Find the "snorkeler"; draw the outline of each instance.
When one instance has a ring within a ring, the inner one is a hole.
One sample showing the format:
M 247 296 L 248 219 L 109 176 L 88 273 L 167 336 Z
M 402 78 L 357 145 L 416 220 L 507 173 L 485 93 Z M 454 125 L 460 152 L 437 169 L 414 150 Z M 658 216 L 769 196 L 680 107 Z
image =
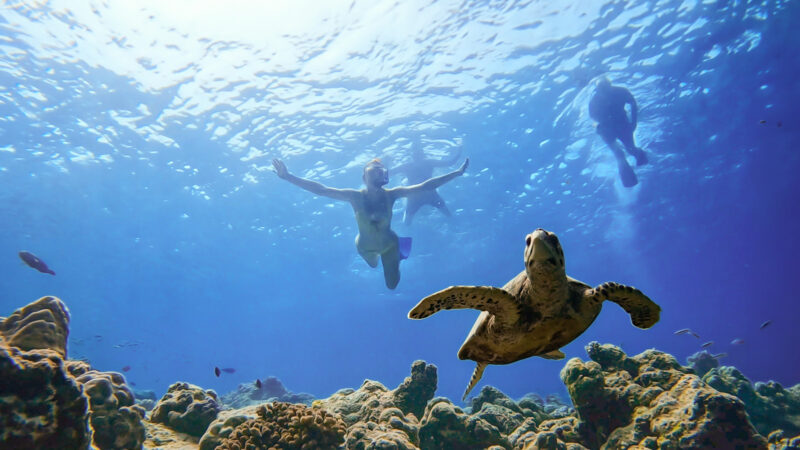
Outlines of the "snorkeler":
M 399 238 L 391 229 L 392 208 L 395 201 L 399 198 L 426 191 L 433 191 L 440 186 L 464 173 L 469 163 L 468 157 L 458 170 L 434 178 L 430 178 L 419 184 L 383 189 L 388 182 L 388 171 L 378 159 L 374 159 L 365 165 L 362 179 L 367 187 L 360 190 L 331 188 L 320 183 L 290 174 L 285 164 L 279 159 L 273 159 L 273 166 L 278 176 L 314 194 L 349 202 L 353 208 L 358 226 L 358 234 L 355 241 L 358 252 L 371 268 L 377 267 L 379 256 L 383 266 L 386 287 L 393 289 L 398 285 L 400 278 L 399 266 L 400 260 L 406 258 L 410 250 L 410 238 Z
M 607 79 L 603 78 L 597 82 L 595 93 L 589 104 L 589 114 L 597 123 L 597 131 L 612 151 L 617 161 L 619 173 L 623 186 L 628 187 L 635 186 L 638 182 L 636 175 L 628 163 L 624 151 L 617 145 L 617 140 L 621 141 L 626 151 L 635 158 L 638 167 L 647 163 L 647 157 L 644 151 L 635 145 L 633 134 L 637 126 L 637 120 L 638 110 L 636 101 L 630 91 L 623 87 L 613 86 Z M 624 107 L 630 103 L 630 118 Z
M 414 145 L 412 148 L 412 161 L 390 169 L 394 172 L 405 174 L 409 184 L 418 184 L 432 177 L 435 168 L 452 166 L 456 161 L 460 155 L 460 151 L 456 153 L 446 160 L 439 160 L 427 158 L 424 152 L 420 146 Z M 403 222 L 407 225 L 411 225 L 414 216 L 423 205 L 430 205 L 436 208 L 449 218 L 451 214 L 444 201 L 435 189 L 421 191 L 407 194 L 406 208 L 403 217 Z

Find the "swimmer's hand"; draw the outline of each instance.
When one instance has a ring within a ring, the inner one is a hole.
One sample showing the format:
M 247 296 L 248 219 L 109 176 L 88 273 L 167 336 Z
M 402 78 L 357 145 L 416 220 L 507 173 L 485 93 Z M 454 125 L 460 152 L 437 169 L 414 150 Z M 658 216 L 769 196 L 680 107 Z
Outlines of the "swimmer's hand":
M 289 175 L 288 169 L 282 160 L 275 158 L 272 162 L 274 170 L 279 178 L 283 179 L 287 179 Z
M 468 168 L 469 164 L 469 158 L 466 158 L 464 162 L 459 168 L 456 172 L 459 174 L 457 175 L 463 175 L 466 169 Z

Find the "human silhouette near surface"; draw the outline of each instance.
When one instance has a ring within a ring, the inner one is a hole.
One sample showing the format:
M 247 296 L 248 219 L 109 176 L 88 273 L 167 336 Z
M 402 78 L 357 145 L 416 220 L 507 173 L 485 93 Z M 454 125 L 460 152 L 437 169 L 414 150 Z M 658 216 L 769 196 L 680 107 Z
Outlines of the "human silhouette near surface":
M 416 145 L 412 147 L 411 161 L 392 168 L 391 171 L 405 175 L 410 185 L 418 184 L 432 177 L 435 168 L 452 166 L 456 161 L 460 155 L 460 151 L 445 160 L 430 159 L 425 156 L 425 153 L 420 146 Z M 425 205 L 429 205 L 434 207 L 441 211 L 445 216 L 450 217 L 451 213 L 447 207 L 446 203 L 435 189 L 427 190 L 410 193 L 407 197 L 403 218 L 403 222 L 407 225 L 411 225 L 414 217 L 421 207 Z
M 634 132 L 637 126 L 638 114 L 637 104 L 631 92 L 625 88 L 618 86 L 614 86 L 606 79 L 601 79 L 596 86 L 595 93 L 589 104 L 589 114 L 597 123 L 596 130 L 614 154 L 617 161 L 618 169 L 623 186 L 628 187 L 635 186 L 638 182 L 637 176 L 626 160 L 625 151 L 636 159 L 636 166 L 647 164 L 647 157 L 644 151 L 635 145 Z M 630 117 L 625 109 L 626 105 L 630 105 Z M 624 151 L 619 147 L 618 140 L 623 144 Z
M 366 187 L 360 190 L 332 188 L 314 181 L 292 175 L 281 159 L 273 159 L 273 166 L 278 176 L 314 194 L 351 203 L 359 229 L 355 242 L 358 252 L 371 268 L 377 267 L 379 258 L 383 266 L 385 282 L 388 289 L 393 289 L 398 285 L 400 278 L 399 263 L 407 255 L 410 248 L 410 238 L 399 238 L 391 228 L 392 210 L 394 202 L 399 198 L 427 191 L 431 191 L 464 173 L 469 163 L 468 157 L 458 170 L 408 186 L 401 186 L 388 189 L 383 188 L 388 182 L 388 170 L 377 158 L 366 164 L 362 177 Z

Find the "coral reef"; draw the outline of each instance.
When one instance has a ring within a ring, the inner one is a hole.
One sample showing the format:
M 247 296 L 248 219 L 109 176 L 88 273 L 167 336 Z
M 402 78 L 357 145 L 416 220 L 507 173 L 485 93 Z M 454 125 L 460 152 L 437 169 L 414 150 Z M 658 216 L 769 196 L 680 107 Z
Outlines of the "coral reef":
M 476 448 L 484 448 L 497 445 L 507 449 L 511 447 L 510 443 L 501 430 L 477 414 L 471 415 L 466 414 L 448 399 L 440 397 L 428 402 L 419 432 L 420 448 L 427 449 Z M 511 420 L 518 420 L 517 416 Z M 505 408 L 500 405 L 496 408 Z M 488 403 L 484 406 L 492 405 Z
M 220 396 L 221 403 L 228 408 L 237 409 L 249 406 L 262 404 L 267 401 L 277 401 L 289 403 L 301 403 L 309 405 L 313 402 L 314 398 L 311 394 L 303 393 L 294 393 L 286 389 L 281 381 L 277 377 L 271 376 L 263 380 L 260 389 L 255 383 L 239 384 L 237 390 Z
M 204 390 L 199 387 L 182 382 L 178 382 L 171 385 L 166 393 L 159 401 L 151 413 L 150 420 L 156 423 L 162 423 L 175 430 L 197 437 L 201 437 L 211 423 L 217 416 L 219 409 L 217 394 L 212 390 Z
M 628 357 L 619 348 L 592 342 L 586 348 L 591 360 L 585 363 L 576 358 L 571 359 L 562 371 L 561 376 L 569 391 L 581 422 L 578 427 L 579 434 L 588 447 L 623 448 L 634 445 L 649 447 L 658 442 L 658 446 L 672 448 L 764 448 L 766 443 L 749 421 L 742 402 L 734 396 L 720 392 L 708 386 L 688 369 L 680 366 L 672 356 L 653 350 L 648 350 L 637 356 Z
M 795 435 L 800 434 L 800 384 L 788 389 L 774 382 L 752 384 L 740 371 L 732 367 L 724 366 L 720 368 L 710 370 L 703 378 L 706 383 L 718 391 L 728 393 L 736 396 L 744 402 L 745 408 L 753 424 L 762 435 L 769 435 L 772 431 L 781 430 L 789 435 Z
M 424 406 L 433 397 L 437 383 L 437 366 L 416 360 L 412 365 L 412 373 L 394 390 L 390 391 L 380 383 L 367 379 L 358 390 L 347 389 L 339 391 L 328 399 L 315 401 L 314 404 L 340 415 L 348 427 L 347 443 L 354 448 L 365 448 L 367 442 L 385 441 L 394 443 L 398 448 L 412 448 L 418 444 L 418 433 L 420 417 L 424 412 Z
M 691 367 L 698 376 L 702 377 L 712 369 L 719 367 L 719 362 L 712 354 L 705 350 L 703 350 L 690 355 L 687 359 L 688 366 Z
M 90 418 L 89 422 L 93 432 L 93 442 L 98 449 L 118 449 L 141 448 L 146 438 L 145 428 L 142 422 L 145 416 L 145 410 L 134 404 L 134 396 L 126 384 L 123 376 L 115 372 L 101 372 L 94 370 L 86 363 L 82 361 L 67 361 L 66 366 L 68 371 L 83 388 L 83 392 L 89 399 Z
M 531 393 L 516 402 L 492 386 L 486 386 L 462 409 L 445 398 L 434 398 L 437 385 L 437 367 L 415 360 L 410 375 L 394 391 L 375 381 L 367 380 L 357 389 L 344 389 L 308 407 L 311 395 L 290 393 L 276 377 L 266 378 L 259 387 L 251 383 L 224 397 L 231 406 L 248 405 L 223 412 L 215 392 L 181 382 L 173 384 L 155 406 L 148 420 L 139 402 L 156 400 L 153 392 L 136 392 L 136 400 L 122 373 L 95 371 L 87 361 L 65 360 L 69 312 L 56 297 L 44 297 L 0 320 L 0 442 L 11 448 L 89 448 L 107 449 L 166 448 L 268 448 L 429 449 L 557 449 L 570 450 L 632 448 L 758 448 L 783 449 L 800 447 L 800 384 L 786 388 L 775 382 L 753 384 L 736 368 L 720 366 L 714 356 L 702 351 L 689 358 L 690 367 L 681 366 L 672 356 L 652 349 L 631 357 L 615 346 L 592 343 L 585 347 L 590 360 L 570 359 L 560 373 L 575 408 L 553 395 L 544 398 Z
M 88 400 L 82 393 L 79 384 L 68 374 L 58 353 L 50 350 L 38 350 L 24 351 L 0 341 L 0 440 L 5 448 L 87 448 L 90 442 L 91 435 L 88 425 Z
M 768 439 L 768 450 L 779 450 L 796 449 L 800 448 L 800 435 L 796 436 L 792 438 L 787 438 L 783 431 L 778 430 L 769 434 Z
M 258 418 L 247 420 L 237 426 L 230 434 L 217 448 L 234 450 L 267 448 L 282 449 L 336 449 L 344 442 L 345 424 L 338 416 L 320 408 L 314 408 L 299 404 L 291 404 L 280 402 L 274 402 L 261 407 L 257 411 Z
M 14 312 L 10 317 L 0 320 L 0 441 L 7 448 L 84 448 L 90 444 L 91 432 L 87 424 L 88 410 L 88 400 L 82 393 L 81 388 L 64 367 L 63 358 L 66 354 L 66 341 L 68 333 L 69 314 L 65 305 L 56 297 L 44 297 Z
M 257 410 L 263 405 L 250 406 L 233 410 L 222 410 L 217 417 L 209 426 L 206 432 L 199 441 L 199 448 L 202 450 L 212 450 L 217 448 L 224 440 L 228 438 L 236 427 L 246 421 L 258 417 Z
M 67 354 L 66 344 L 69 331 L 68 327 L 70 318 L 66 305 L 58 298 L 50 296 L 45 296 L 17 310 L 11 315 L 0 322 L 0 333 L 5 339 L 8 345 L 23 350 L 47 349 L 56 352 L 61 358 L 66 358 Z

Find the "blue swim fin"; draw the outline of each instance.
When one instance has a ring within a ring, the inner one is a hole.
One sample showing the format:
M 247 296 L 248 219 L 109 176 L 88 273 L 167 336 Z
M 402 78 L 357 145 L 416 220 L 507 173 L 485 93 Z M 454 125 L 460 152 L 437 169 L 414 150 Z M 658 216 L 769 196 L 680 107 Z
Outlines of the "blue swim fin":
M 412 242 L 412 237 L 398 237 L 398 244 L 400 256 L 400 259 L 407 259 L 410 254 Z

